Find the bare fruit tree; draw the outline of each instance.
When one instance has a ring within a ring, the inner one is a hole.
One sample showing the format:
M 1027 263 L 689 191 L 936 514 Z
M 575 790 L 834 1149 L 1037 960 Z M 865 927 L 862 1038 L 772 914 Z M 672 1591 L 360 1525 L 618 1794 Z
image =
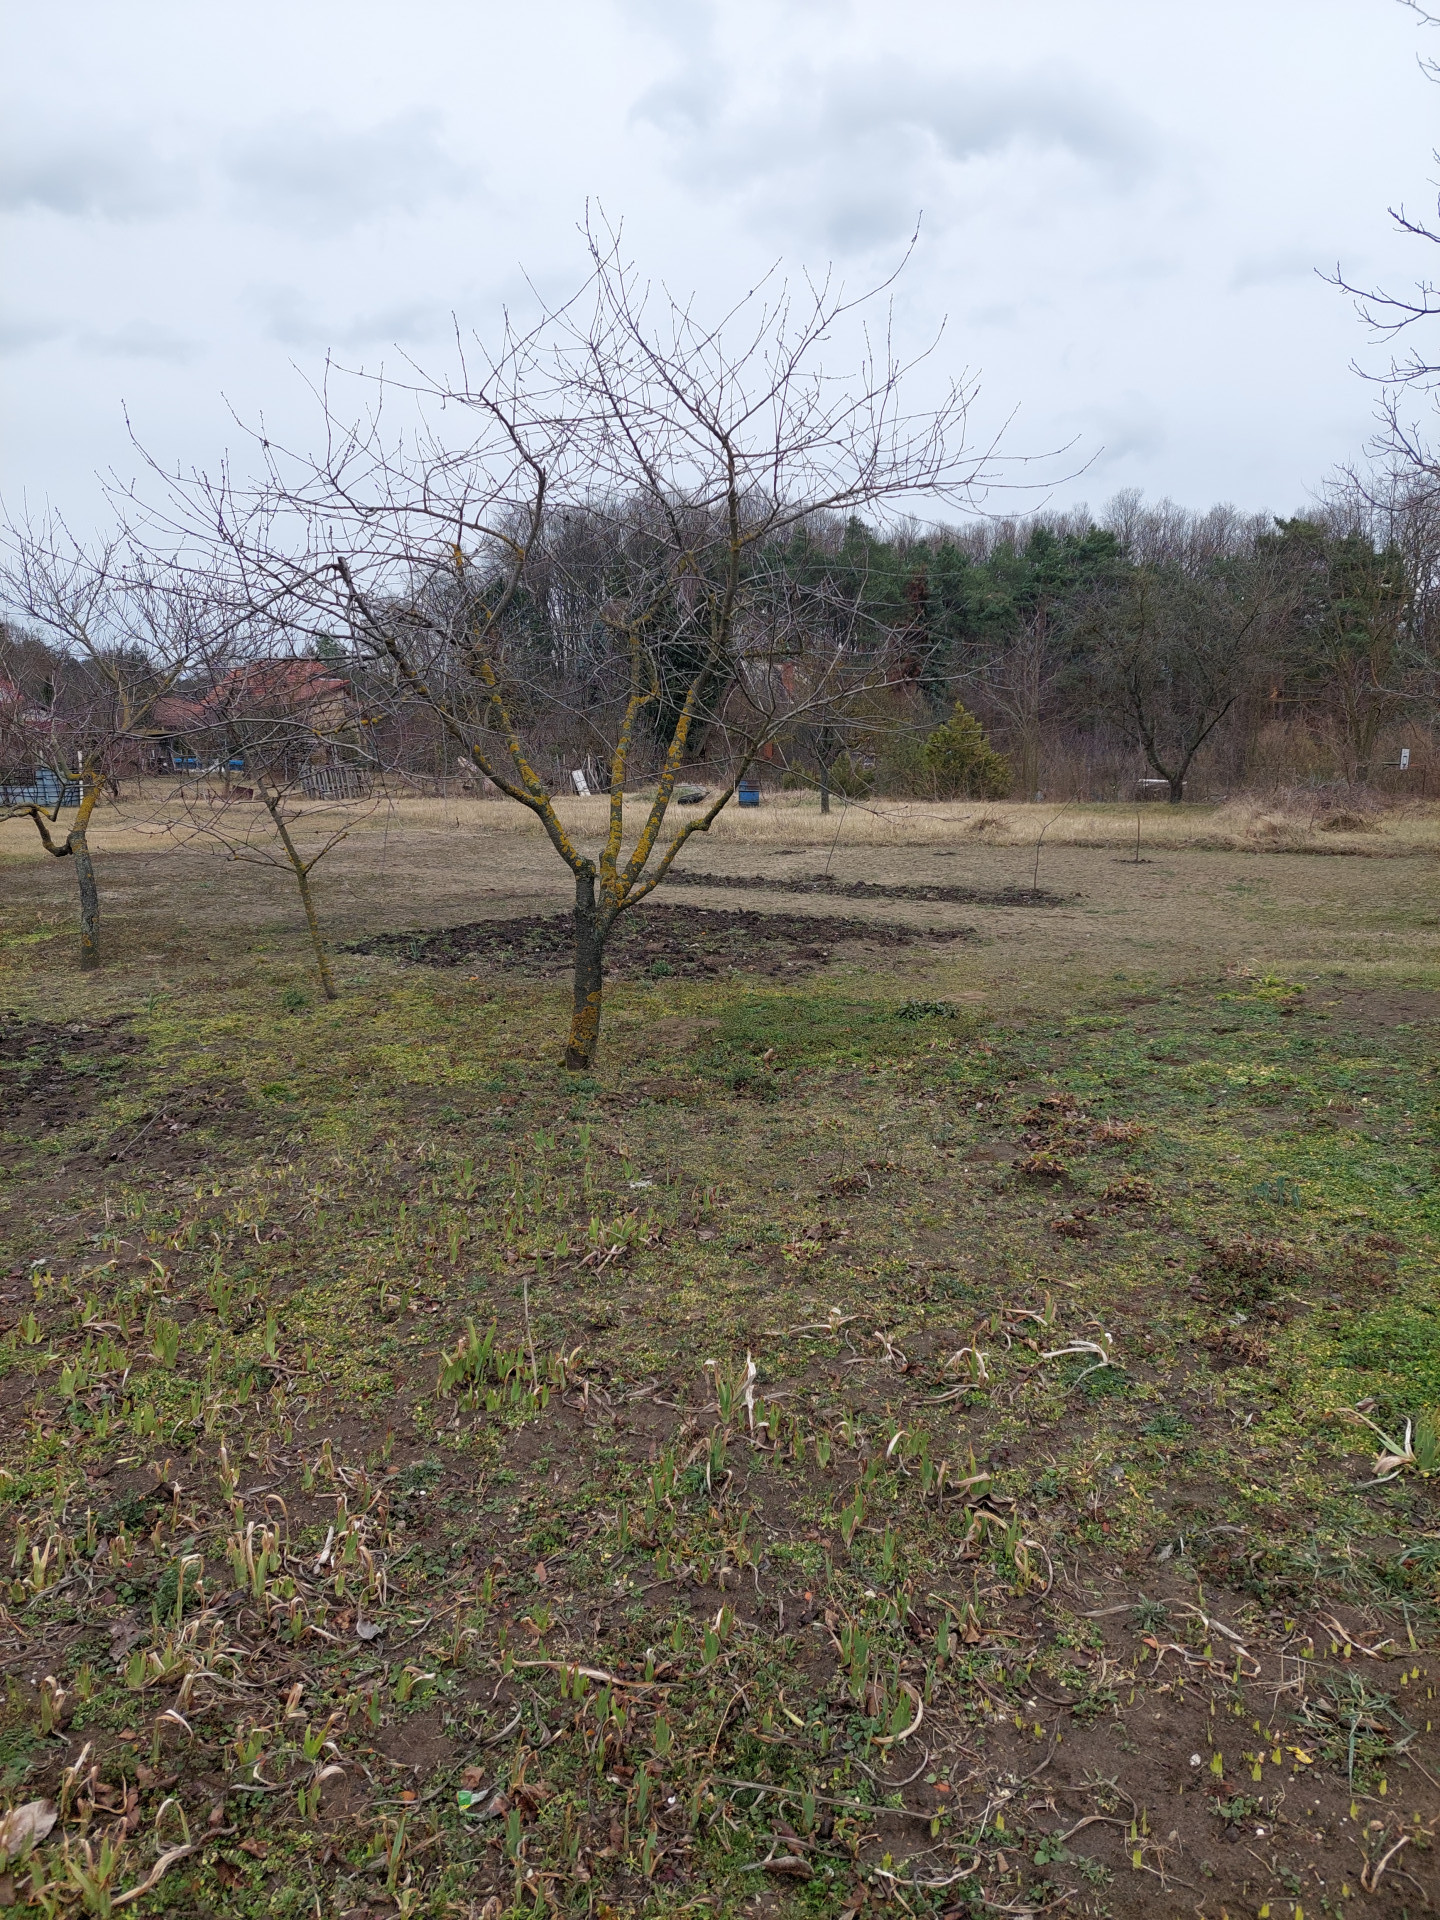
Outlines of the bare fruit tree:
M 44 729 L 48 758 L 33 757 L 52 774 L 56 795 L 52 805 L 38 796 L 16 809 L 32 818 L 47 854 L 72 860 L 77 880 L 81 968 L 94 968 L 101 962 L 99 891 L 88 837 L 96 808 L 122 777 L 145 772 L 154 754 L 156 707 L 185 672 L 224 648 L 228 619 L 195 570 L 172 567 L 124 533 L 94 547 L 80 542 L 55 518 L 6 522 L 0 530 L 0 593 L 14 613 L 46 635 L 65 666 Z M 68 827 L 60 831 L 60 813 L 74 807 Z
M 161 701 L 156 715 L 188 749 L 183 756 L 199 774 L 191 794 L 178 791 L 167 808 L 169 830 L 180 839 L 208 843 L 230 861 L 290 872 L 305 916 L 321 990 L 327 1002 L 339 997 L 310 879 L 316 867 L 374 811 L 371 772 L 356 748 L 357 716 L 349 682 L 324 661 L 254 653 L 207 685 L 191 686 L 184 697 Z M 219 790 L 201 784 L 206 765 L 225 770 Z M 228 776 L 238 766 L 239 780 Z
M 689 304 L 644 286 L 610 235 L 591 240 L 591 274 L 581 293 L 525 330 L 507 324 L 497 343 L 463 348 L 454 373 L 364 384 L 365 411 L 347 416 L 333 368 L 321 387 L 325 452 L 313 456 L 262 443 L 265 479 L 247 492 L 222 479 L 172 484 L 163 520 L 174 537 L 221 547 L 240 591 L 302 636 L 345 634 L 349 645 L 390 674 L 396 696 L 430 706 L 462 759 L 537 818 L 574 880 L 574 986 L 566 1065 L 588 1069 L 599 1041 L 605 946 L 618 917 L 654 892 L 689 839 L 711 827 L 765 744 L 803 721 L 793 689 L 811 685 L 822 704 L 833 695 L 834 677 L 810 667 L 818 623 L 800 614 L 784 568 L 785 543 L 815 518 L 924 502 L 971 505 L 994 476 L 992 448 L 977 454 L 965 441 L 970 389 L 954 381 L 916 411 L 906 405 L 915 370 L 889 348 L 882 288 L 854 300 L 828 283 L 754 290 L 712 323 Z M 570 774 L 587 756 L 609 776 L 601 817 L 565 804 Z M 709 782 L 706 805 L 672 832 L 668 818 L 678 779 L 700 757 Z M 855 343 L 849 371 L 831 371 L 825 353 L 838 337 Z M 877 653 L 872 678 L 883 686 L 890 671 Z M 865 330 L 868 315 L 881 324 L 880 348 Z

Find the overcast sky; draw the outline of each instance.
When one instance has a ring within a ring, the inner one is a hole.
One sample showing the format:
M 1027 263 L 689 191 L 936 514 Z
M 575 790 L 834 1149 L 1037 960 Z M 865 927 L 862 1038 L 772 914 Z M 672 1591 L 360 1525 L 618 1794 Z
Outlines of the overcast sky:
M 50 499 L 83 524 L 96 515 L 96 469 L 133 470 L 123 411 L 161 461 L 212 463 L 237 438 L 227 407 L 303 442 L 314 415 L 302 381 L 327 351 L 374 366 L 401 348 L 439 363 L 451 318 L 484 333 L 503 303 L 577 282 L 586 197 L 620 219 L 639 265 L 671 286 L 726 301 L 769 264 L 837 270 L 855 288 L 892 267 L 922 212 L 921 242 L 896 295 L 900 335 L 917 341 L 946 317 L 940 365 L 980 376 L 977 435 L 1016 412 L 1005 443 L 1018 454 L 1071 442 L 1090 469 L 1050 497 L 1099 503 L 1123 485 L 1186 502 L 1290 510 L 1365 443 L 1374 396 L 1349 368 L 1355 356 L 1380 364 L 1350 306 L 1315 270 L 1407 283 L 1431 266 L 1420 246 L 1391 235 L 1387 204 L 1433 212 L 1440 97 L 1415 60 L 1440 34 L 1389 0 L 715 0 L 284 0 L 217 8 L 185 0 L 74 0 L 46 8 L 5 0 L 1 467 L 6 503 Z

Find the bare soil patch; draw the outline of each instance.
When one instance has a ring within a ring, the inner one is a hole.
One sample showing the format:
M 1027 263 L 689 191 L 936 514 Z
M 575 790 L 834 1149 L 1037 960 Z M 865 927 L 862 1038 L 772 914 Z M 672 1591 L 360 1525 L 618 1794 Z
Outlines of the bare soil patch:
M 1368 989 L 1345 989 L 1340 992 L 1337 1005 L 1326 998 L 1323 1007 L 1333 1018 L 1358 1034 L 1372 1036 L 1398 1028 L 1440 1020 L 1440 993 L 1422 990 Z
M 266 1124 L 243 1087 L 226 1081 L 204 1086 L 175 1088 L 125 1129 L 96 1144 L 96 1149 L 107 1161 L 153 1173 L 183 1175 L 207 1163 L 219 1142 L 238 1143 L 265 1134 Z
M 829 961 L 836 945 L 850 941 L 891 948 L 923 941 L 956 942 L 972 936 L 970 929 L 932 930 L 808 916 L 664 906 L 642 909 L 623 917 L 607 948 L 607 974 L 622 979 L 662 974 L 693 978 L 735 971 L 791 980 L 812 973 Z M 379 935 L 351 946 L 353 952 L 390 954 L 432 966 L 486 965 L 550 976 L 569 968 L 573 951 L 573 921 L 567 913 L 478 922 L 437 931 Z
M 123 1071 L 126 1059 L 143 1045 L 139 1037 L 128 1031 L 124 1020 L 60 1023 L 26 1019 L 15 1013 L 0 1010 L 0 1128 L 20 1129 L 31 1138 L 54 1132 L 87 1114 Z

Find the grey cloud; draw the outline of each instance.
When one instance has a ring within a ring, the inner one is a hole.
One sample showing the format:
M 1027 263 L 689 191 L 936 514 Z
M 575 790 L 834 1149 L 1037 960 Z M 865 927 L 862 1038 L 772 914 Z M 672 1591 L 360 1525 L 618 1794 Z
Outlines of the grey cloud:
M 648 91 L 632 108 L 632 118 L 649 124 L 677 145 L 682 169 L 693 184 L 710 193 L 749 202 L 756 223 L 794 228 L 796 220 L 844 251 L 903 238 L 920 206 L 942 212 L 955 190 L 957 169 L 1022 152 L 1054 155 L 1097 171 L 1118 191 L 1131 187 L 1157 165 L 1159 137 L 1145 120 L 1077 75 L 1052 65 L 1013 75 L 935 74 L 896 62 L 823 71 L 804 65 L 790 69 L 780 94 L 762 107 L 737 107 L 733 83 L 720 68 L 687 59 L 673 79 Z
M 716 7 L 713 0 L 688 0 L 686 5 L 678 6 L 671 0 L 620 0 L 619 11 L 633 23 L 691 51 L 712 41 L 716 22 Z
M 1102 443 L 1089 464 L 1089 471 L 1099 474 L 1136 458 L 1147 459 L 1159 453 L 1166 445 L 1166 435 L 1159 408 L 1148 397 L 1132 392 L 1121 397 L 1116 404 L 1089 412 L 1083 427 L 1084 443 L 1094 445 L 1097 440 Z
M 90 331 L 78 335 L 78 345 L 87 353 L 105 356 L 141 360 L 154 360 L 177 364 L 193 359 L 198 350 L 198 343 L 174 332 L 163 325 L 135 320 L 108 331 Z
M 165 214 L 190 199 L 192 172 L 177 162 L 165 160 L 144 137 L 120 129 L 101 136 L 39 139 L 12 133 L 0 153 L 0 208 L 12 212 L 41 211 L 72 218 L 135 219 Z
M 708 129 L 718 118 L 721 104 L 714 87 L 697 78 L 688 77 L 674 81 L 663 83 L 647 91 L 633 107 L 630 117 L 634 122 L 648 123 L 672 137 L 682 139 Z
M 298 348 L 334 348 L 347 349 L 432 337 L 447 317 L 436 304 L 421 302 L 400 303 L 337 320 L 317 317 L 297 289 L 286 287 L 263 290 L 252 297 L 266 314 L 266 333 L 280 344 Z
M 1231 291 L 1242 291 L 1310 277 L 1316 273 L 1321 258 L 1320 249 L 1287 248 L 1271 253 L 1247 256 L 1237 264 L 1230 278 L 1229 287 Z
M 1012 302 L 1000 302 L 973 308 L 964 316 L 967 325 L 978 328 L 991 328 L 1008 331 L 1013 330 L 1021 324 L 1024 316 L 1020 306 Z
M 0 356 L 12 356 L 61 337 L 64 329 L 56 322 L 13 315 L 0 315 Z
M 715 44 L 722 14 L 715 0 L 685 0 L 682 5 L 673 0 L 618 0 L 617 11 L 632 23 L 691 53 L 702 47 L 709 51 Z M 808 15 L 812 21 L 837 26 L 853 14 L 852 0 L 788 0 L 791 15 Z
M 894 69 L 887 75 L 852 75 L 831 91 L 822 117 L 828 139 L 838 145 L 861 129 L 891 138 L 914 134 L 931 141 L 950 160 L 961 164 L 1021 145 L 1060 150 L 1129 182 L 1149 158 L 1154 144 L 1150 131 L 1126 109 L 1088 87 L 1076 76 L 1055 70 L 1037 70 L 1010 78 L 956 75 L 928 80 L 912 70 Z
M 857 165 L 812 176 L 803 182 L 792 178 L 787 189 L 773 200 L 762 191 L 751 200 L 752 225 L 792 231 L 797 216 L 806 228 L 823 238 L 826 246 L 841 254 L 861 251 L 906 237 L 914 228 L 924 192 L 917 188 L 913 171 Z
M 308 230 L 345 229 L 372 218 L 395 212 L 410 213 L 433 201 L 457 196 L 473 187 L 473 178 L 447 154 L 440 139 L 437 115 L 417 110 L 361 130 L 344 129 L 316 118 L 301 122 L 279 121 L 229 142 L 222 155 L 222 168 L 247 210 L 269 221 L 281 220 Z

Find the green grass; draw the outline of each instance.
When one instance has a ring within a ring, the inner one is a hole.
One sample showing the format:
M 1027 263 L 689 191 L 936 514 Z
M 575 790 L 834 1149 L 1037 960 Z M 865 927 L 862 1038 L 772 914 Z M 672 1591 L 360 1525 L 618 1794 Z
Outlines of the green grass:
M 901 1892 L 911 1912 L 978 1911 L 1071 1887 L 1077 1912 L 1153 1913 L 1166 1840 L 1186 1813 L 1151 1749 L 1173 1723 L 1196 1835 L 1258 1819 L 1301 1864 L 1318 1845 L 1283 1807 L 1315 1787 L 1335 1849 L 1356 1795 L 1368 1819 L 1433 1821 L 1437 1489 L 1410 1470 L 1374 1487 L 1375 1434 L 1344 1411 L 1364 1401 L 1386 1432 L 1440 1397 L 1434 1049 L 1414 1025 L 1367 1036 L 1325 1015 L 1316 980 L 1097 980 L 1053 1014 L 948 1012 L 943 988 L 840 971 L 791 990 L 641 981 L 612 993 L 613 1047 L 584 1079 L 551 1064 L 555 996 L 508 982 L 479 995 L 441 976 L 371 961 L 332 1010 L 256 974 L 179 986 L 132 1009 L 143 1049 L 92 1083 L 64 1126 L 32 1142 L 16 1106 L 0 1208 L 10 1260 L 3 1507 L 14 1667 L 0 1737 L 13 1799 L 63 1795 L 66 1823 L 14 1881 L 40 1910 L 104 1912 L 97 1851 L 135 1792 L 141 1817 L 106 1868 L 111 1896 L 140 1882 L 166 1846 L 196 1842 L 146 1898 L 158 1911 L 311 1915 L 387 1900 L 404 1914 L 754 1911 L 828 1914 Z M 653 1012 L 715 1020 L 675 1054 L 620 1051 Z M 1077 1754 L 1061 1804 L 1017 1788 L 1049 1755 L 1050 1783 Z M 1213 1912 L 1243 1878 L 1207 1855 Z M 1351 1658 L 1324 1618 L 1386 1653 Z M 1314 1683 L 1297 1696 L 1269 1685 L 1303 1665 Z

